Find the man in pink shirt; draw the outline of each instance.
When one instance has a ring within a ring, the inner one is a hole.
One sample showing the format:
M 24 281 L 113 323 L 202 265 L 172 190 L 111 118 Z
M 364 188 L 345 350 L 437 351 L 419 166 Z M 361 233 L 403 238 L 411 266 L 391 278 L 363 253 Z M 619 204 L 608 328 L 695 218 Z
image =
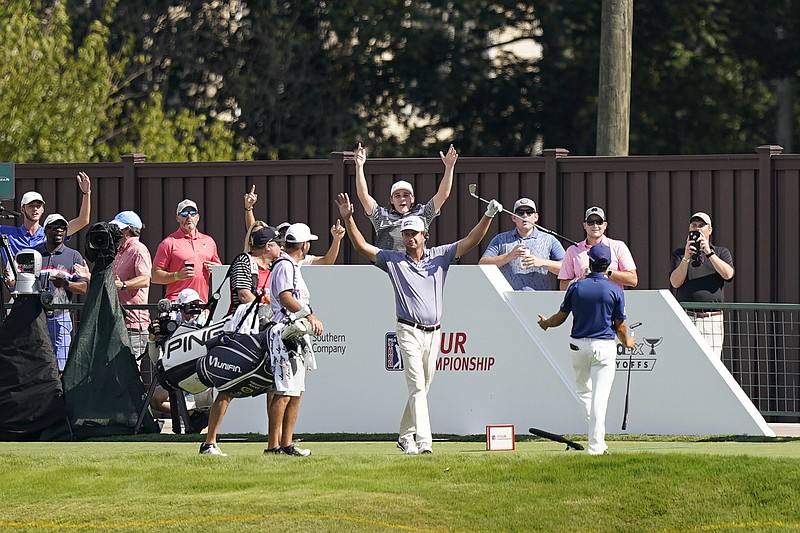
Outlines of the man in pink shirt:
M 182 289 L 190 288 L 194 290 L 207 302 L 209 297 L 209 283 L 212 265 L 221 264 L 216 244 L 213 238 L 200 232 L 197 227 L 200 217 L 196 202 L 186 199 L 177 204 L 176 219 L 179 225 L 179 229 L 164 239 L 159 245 L 153 262 L 152 273 L 152 283 L 166 285 L 165 298 L 174 301 Z
M 608 224 L 603 209 L 595 206 L 586 210 L 583 224 L 586 235 L 586 239 L 568 248 L 564 255 L 558 277 L 561 290 L 566 290 L 570 283 L 584 278 L 589 272 L 589 262 L 588 251 L 596 244 L 601 242 L 611 248 L 611 262 L 606 273 L 609 279 L 621 287 L 635 287 L 638 283 L 638 276 L 633 258 L 626 244 L 622 241 L 614 240 L 604 236 Z
M 112 266 L 120 303 L 124 305 L 140 305 L 148 303 L 151 278 L 152 262 L 149 250 L 140 240 L 141 231 L 144 226 L 139 216 L 134 211 L 122 211 L 109 223 L 118 226 L 124 237 Z M 126 311 L 125 322 L 129 335 L 133 354 L 138 360 L 147 350 L 148 328 L 150 321 L 149 311 L 145 309 L 130 309 Z

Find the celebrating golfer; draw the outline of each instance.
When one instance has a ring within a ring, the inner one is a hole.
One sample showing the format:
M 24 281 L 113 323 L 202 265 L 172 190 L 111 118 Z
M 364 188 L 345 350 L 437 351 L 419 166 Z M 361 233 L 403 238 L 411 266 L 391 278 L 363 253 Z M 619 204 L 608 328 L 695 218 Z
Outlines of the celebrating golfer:
M 599 455 L 605 453 L 608 447 L 605 442 L 605 422 L 607 406 L 615 374 L 616 346 L 614 339 L 615 335 L 626 348 L 632 349 L 635 343 L 634 338 L 627 335 L 624 292 L 619 286 L 609 280 L 606 274 L 612 258 L 611 249 L 603 243 L 597 243 L 588 250 L 590 275 L 569 285 L 559 311 L 548 319 L 540 314 L 538 324 L 545 331 L 550 327 L 561 326 L 572 311 L 573 319 L 570 343 L 576 390 L 585 412 L 589 424 L 588 439 L 588 454 Z
M 492 219 L 503 207 L 493 199 L 489 204 L 485 214 L 467 236 L 455 243 L 429 248 L 424 247 L 427 233 L 423 219 L 417 216 L 405 216 L 400 226 L 405 251 L 381 249 L 367 243 L 353 220 L 353 207 L 347 194 L 341 192 L 337 198 L 339 210 L 355 250 L 388 274 L 395 293 L 397 322 L 396 329 L 398 345 L 403 364 L 409 395 L 401 421 L 397 445 L 405 454 L 432 453 L 432 436 L 427 399 L 427 394 L 432 381 L 441 339 L 440 326 L 444 285 L 449 266 L 480 242 L 485 235 Z

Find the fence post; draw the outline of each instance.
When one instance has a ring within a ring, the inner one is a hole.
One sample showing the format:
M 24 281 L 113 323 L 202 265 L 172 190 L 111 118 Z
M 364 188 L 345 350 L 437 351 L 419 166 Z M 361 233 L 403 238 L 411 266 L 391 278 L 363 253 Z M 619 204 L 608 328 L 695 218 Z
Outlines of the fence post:
M 569 150 L 563 148 L 543 149 L 543 155 L 545 159 L 545 169 L 543 179 L 542 190 L 543 198 L 539 199 L 540 205 L 547 206 L 548 214 L 547 218 L 548 222 L 545 226 L 552 224 L 552 229 L 559 233 L 564 233 L 566 211 L 564 203 L 563 192 L 559 178 L 559 170 L 558 159 L 569 155 Z
M 146 155 L 139 153 L 128 153 L 121 156 L 123 168 L 122 169 L 122 181 L 120 191 L 122 197 L 118 200 L 121 208 L 132 201 L 132 206 L 129 208 L 139 214 L 142 213 L 140 204 L 138 180 L 137 179 L 136 165 L 146 161 Z
M 348 177 L 349 177 L 346 167 L 346 161 L 353 161 L 354 155 L 354 151 L 338 151 L 330 153 L 332 168 L 331 174 L 332 178 L 331 183 L 331 191 L 335 194 L 342 192 L 347 192 L 355 206 L 357 202 L 354 191 L 355 190 L 351 190 Z M 352 264 L 352 246 L 347 246 L 343 245 L 340 251 L 341 260 L 336 263 Z M 338 212 L 336 212 L 333 218 L 338 218 Z
M 775 231 L 776 227 L 775 212 L 776 191 L 773 177 L 774 171 L 771 156 L 781 154 L 784 150 L 780 145 L 762 145 L 755 148 L 759 158 L 756 187 L 755 211 L 757 224 L 760 226 L 755 233 L 758 237 L 755 244 L 756 261 L 756 272 L 769 272 L 768 276 L 757 276 L 757 281 L 755 293 L 757 302 L 770 302 L 777 301 L 775 292 L 778 266 L 773 259 L 776 242 Z

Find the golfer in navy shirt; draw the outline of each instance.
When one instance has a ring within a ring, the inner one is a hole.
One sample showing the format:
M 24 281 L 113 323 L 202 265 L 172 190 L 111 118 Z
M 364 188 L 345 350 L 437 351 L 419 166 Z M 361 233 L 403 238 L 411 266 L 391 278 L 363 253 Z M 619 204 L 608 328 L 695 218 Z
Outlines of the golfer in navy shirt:
M 633 349 L 635 343 L 634 338 L 627 335 L 624 291 L 618 286 L 607 279 L 606 272 L 611 262 L 611 249 L 603 243 L 597 243 L 588 252 L 591 274 L 569 286 L 559 311 L 548 319 L 540 314 L 538 324 L 544 330 L 562 325 L 570 313 L 574 314 L 570 343 L 575 380 L 576 392 L 584 409 L 589 424 L 588 439 L 588 453 L 592 455 L 604 454 L 608 448 L 605 442 L 605 422 L 607 406 L 615 374 L 616 346 L 615 335 L 625 347 Z

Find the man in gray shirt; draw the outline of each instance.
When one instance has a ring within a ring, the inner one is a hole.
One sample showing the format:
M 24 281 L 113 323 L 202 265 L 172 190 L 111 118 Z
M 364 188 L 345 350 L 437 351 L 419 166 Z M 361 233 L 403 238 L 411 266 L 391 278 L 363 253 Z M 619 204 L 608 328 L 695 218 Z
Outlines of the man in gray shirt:
M 446 154 L 439 152 L 445 171 L 436 194 L 425 204 L 416 204 L 413 188 L 409 182 L 402 180 L 393 183 L 390 192 L 390 206 L 382 207 L 369 193 L 364 168 L 367 157 L 365 149 L 359 144 L 354 153 L 356 176 L 356 191 L 365 213 L 369 216 L 375 230 L 375 244 L 378 248 L 402 251 L 405 249 L 400 227 L 406 216 L 418 216 L 424 220 L 426 231 L 434 218 L 438 216 L 442 207 L 450 195 L 454 173 L 454 168 L 459 155 L 451 144 Z
M 480 242 L 485 235 L 493 217 L 502 209 L 502 205 L 493 199 L 487 208 L 485 215 L 466 237 L 454 243 L 430 248 L 425 247 L 427 232 L 423 219 L 417 216 L 405 216 L 400 227 L 404 246 L 404 251 L 380 249 L 366 242 L 353 220 L 353 207 L 347 194 L 341 192 L 337 198 L 339 210 L 354 247 L 358 252 L 388 274 L 395 293 L 397 322 L 396 327 L 398 346 L 402 359 L 409 395 L 401 421 L 397 446 L 406 454 L 432 453 L 432 434 L 428 409 L 427 396 L 433 377 L 441 339 L 440 328 L 444 285 L 449 266 Z

